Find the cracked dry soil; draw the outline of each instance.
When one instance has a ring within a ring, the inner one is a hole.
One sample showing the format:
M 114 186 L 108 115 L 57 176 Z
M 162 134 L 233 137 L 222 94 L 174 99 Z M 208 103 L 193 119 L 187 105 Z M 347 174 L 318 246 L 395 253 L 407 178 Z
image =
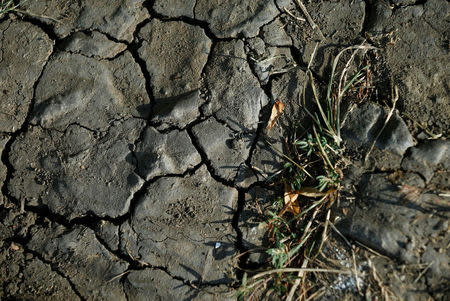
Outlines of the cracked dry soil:
M 230 300 L 242 274 L 238 268 L 264 262 L 264 254 L 253 254 L 237 262 L 236 256 L 265 242 L 265 233 L 260 231 L 255 199 L 263 202 L 273 193 L 264 185 L 265 178 L 281 170 L 284 160 L 264 142 L 267 137 L 281 149 L 293 120 L 301 120 L 307 115 L 298 101 L 306 78 L 305 71 L 318 37 L 310 25 L 291 16 L 304 17 L 293 0 L 220 1 L 216 0 L 105 0 L 87 1 L 28 0 L 20 10 L 0 17 L 0 186 L 0 300 Z M 346 191 L 334 209 L 338 229 L 356 246 L 364 245 L 375 250 L 378 256 L 356 247 L 358 269 L 365 271 L 368 265 L 375 265 L 382 281 L 401 300 L 445 300 L 449 294 L 449 167 L 450 163 L 448 78 L 449 4 L 446 0 L 352 1 L 303 1 L 324 35 L 311 68 L 321 84 L 328 81 L 331 60 L 342 48 L 366 41 L 379 49 L 359 57 L 360 62 L 370 62 L 374 80 L 369 99 L 352 107 L 342 128 L 349 160 L 344 181 Z M 352 278 L 333 277 L 316 285 L 325 290 L 321 300 L 364 299 L 364 278 L 360 288 Z M 348 248 L 338 236 L 331 232 L 324 253 L 347 264 L 352 256 Z M 273 100 L 280 99 L 287 103 L 286 111 L 269 135 L 264 129 Z M 386 103 L 393 85 L 399 85 L 400 95 L 396 112 L 377 140 L 377 134 L 387 114 Z M 375 138 L 376 146 L 366 162 L 364 156 Z

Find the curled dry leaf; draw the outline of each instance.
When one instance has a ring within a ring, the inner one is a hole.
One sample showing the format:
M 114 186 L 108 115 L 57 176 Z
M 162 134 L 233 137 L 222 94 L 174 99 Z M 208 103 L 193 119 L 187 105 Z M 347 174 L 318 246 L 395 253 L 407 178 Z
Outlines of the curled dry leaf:
M 285 108 L 285 104 L 278 99 L 277 99 L 274 105 L 273 105 L 271 114 L 267 127 L 267 131 L 271 131 L 270 130 L 275 124 L 277 120 L 283 112 Z
M 286 212 L 290 212 L 295 215 L 299 214 L 300 212 L 300 207 L 297 199 L 298 199 L 299 194 L 292 190 L 290 186 L 286 182 L 285 184 L 285 189 L 284 198 L 285 210 Z
M 285 182 L 285 189 L 284 198 L 285 210 L 282 212 L 290 212 L 297 216 L 301 211 L 298 199 L 299 196 L 303 196 L 309 198 L 316 198 L 328 196 L 333 195 L 331 194 L 337 190 L 333 189 L 329 189 L 327 192 L 322 192 L 316 188 L 312 187 L 303 187 L 299 190 L 292 190 L 290 186 Z

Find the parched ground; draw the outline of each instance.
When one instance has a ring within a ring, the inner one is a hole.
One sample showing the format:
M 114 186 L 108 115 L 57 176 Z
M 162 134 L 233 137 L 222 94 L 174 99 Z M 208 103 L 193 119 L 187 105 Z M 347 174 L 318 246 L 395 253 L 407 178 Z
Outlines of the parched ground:
M 242 274 L 238 266 L 250 266 L 265 259 L 261 254 L 238 260 L 236 255 L 265 244 L 255 200 L 267 200 L 265 179 L 283 169 L 283 158 L 264 141 L 283 149 L 286 131 L 306 116 L 300 101 L 308 64 L 317 42 L 320 41 L 311 69 L 321 86 L 328 81 L 332 59 L 345 47 L 365 43 L 378 49 L 358 55 L 357 62 L 371 65 L 372 86 L 366 100 L 349 106 L 342 132 L 346 143 L 345 192 L 334 208 L 337 228 L 344 238 L 332 232 L 323 253 L 345 266 L 354 265 L 361 276 L 318 278 L 315 289 L 323 300 L 371 300 L 370 280 L 387 298 L 403 300 L 448 300 L 450 238 L 449 233 L 450 191 L 449 96 L 449 2 L 444 0 L 404 0 L 302 1 L 321 32 L 314 30 L 294 0 L 153 0 L 98 0 L 94 1 L 28 0 L 15 12 L 0 16 L 0 266 L 0 300 L 230 300 Z M 271 107 L 277 98 L 287 103 L 286 110 L 270 134 L 265 130 Z M 392 104 L 391 89 L 399 88 L 397 107 L 383 132 L 378 136 Z M 373 143 L 375 148 L 365 157 Z

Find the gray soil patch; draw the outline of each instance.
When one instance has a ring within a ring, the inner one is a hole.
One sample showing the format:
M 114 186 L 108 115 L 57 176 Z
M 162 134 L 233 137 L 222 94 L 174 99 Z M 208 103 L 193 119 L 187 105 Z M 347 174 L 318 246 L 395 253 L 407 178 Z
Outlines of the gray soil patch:
M 0 16 L 0 274 L 0 300 L 232 300 L 245 269 L 267 265 L 266 248 L 270 241 L 260 213 L 271 204 L 278 191 L 266 181 L 282 174 L 286 162 L 280 152 L 289 153 L 285 143 L 294 136 L 294 127 L 310 128 L 313 104 L 299 102 L 303 95 L 312 100 L 311 86 L 305 84 L 310 57 L 317 45 L 317 52 L 311 67 L 320 95 L 324 95 L 334 57 L 345 47 L 365 42 L 378 50 L 357 54 L 352 70 L 370 63 L 372 81 L 363 102 L 357 104 L 358 91 L 350 91 L 342 131 L 346 155 L 342 196 L 332 208 L 337 231 L 330 231 L 322 259 L 340 263 L 340 268 L 359 270 L 359 278 L 342 275 L 309 276 L 314 285 L 310 292 L 322 292 L 322 300 L 346 300 L 377 299 L 369 288 L 386 286 L 389 297 L 408 300 L 445 300 L 449 293 L 449 209 L 450 171 L 448 70 L 448 25 L 450 4 L 443 0 L 413 1 L 302 1 L 321 32 L 311 26 L 294 0 L 215 1 L 158 1 L 126 0 L 76 1 L 31 0 L 23 3 L 18 10 Z M 277 98 L 286 104 L 285 111 L 271 131 L 266 130 L 271 109 Z M 399 86 L 399 100 L 389 122 L 380 133 L 391 106 L 392 87 Z M 383 282 L 374 281 L 374 268 Z

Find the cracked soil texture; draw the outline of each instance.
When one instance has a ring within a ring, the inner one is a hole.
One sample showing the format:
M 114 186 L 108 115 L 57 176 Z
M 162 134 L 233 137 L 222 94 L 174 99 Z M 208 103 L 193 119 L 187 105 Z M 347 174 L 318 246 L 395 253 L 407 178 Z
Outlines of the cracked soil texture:
M 266 262 L 264 251 L 237 260 L 237 255 L 268 244 L 255 203 L 264 207 L 274 192 L 266 187 L 264 180 L 283 169 L 284 160 L 268 143 L 283 150 L 285 138 L 295 122 L 310 122 L 305 110 L 314 104 L 300 104 L 308 63 L 317 41 L 321 40 L 310 68 L 323 88 L 328 80 L 332 60 L 343 47 L 367 42 L 378 50 L 358 57 L 356 62 L 370 62 L 374 77 L 374 93 L 365 103 L 350 106 L 343 128 L 348 162 L 343 183 L 347 192 L 333 210 L 339 219 L 336 226 L 351 242 L 364 244 L 381 255 L 371 258 L 384 281 L 401 300 L 449 300 L 450 197 L 449 90 L 448 66 L 450 3 L 444 0 L 408 1 L 393 0 L 303 1 L 322 34 L 294 16 L 305 17 L 294 0 L 169 0 L 109 0 L 87 1 L 28 0 L 18 10 L 0 16 L 0 276 L 0 300 L 232 300 L 243 273 L 238 268 Z M 365 299 L 352 279 L 334 277 L 327 285 L 321 300 Z M 323 249 L 332 259 L 351 260 L 349 249 L 336 238 Z M 286 103 L 286 110 L 270 133 L 265 130 L 271 107 L 277 98 Z M 394 84 L 400 88 L 397 109 L 383 131 L 378 135 L 389 109 L 385 105 Z M 402 274 L 406 268 L 414 265 L 429 266 L 410 275 Z M 365 156 L 371 144 L 376 145 L 366 161 Z M 358 257 L 359 268 L 369 264 Z

